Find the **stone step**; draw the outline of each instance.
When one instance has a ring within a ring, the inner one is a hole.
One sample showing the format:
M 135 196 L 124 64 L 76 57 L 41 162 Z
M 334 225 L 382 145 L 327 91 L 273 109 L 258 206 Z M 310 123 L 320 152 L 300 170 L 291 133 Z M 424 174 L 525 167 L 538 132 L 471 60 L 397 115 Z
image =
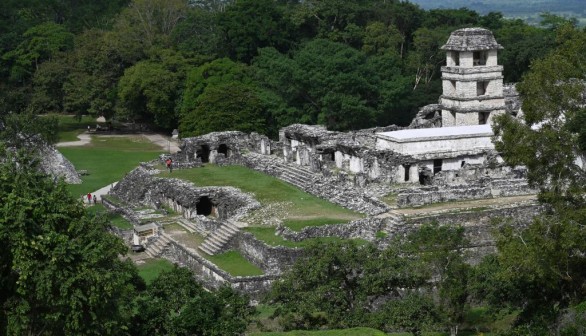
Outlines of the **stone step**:
M 213 255 L 214 253 L 213 251 L 209 249 L 206 245 L 202 245 L 198 247 L 200 248 L 199 249 L 209 255 Z
M 239 228 L 233 224 L 229 222 L 225 222 L 217 229 L 209 235 L 206 239 L 199 247 L 199 249 L 208 254 L 213 255 L 222 249 L 239 230 Z
M 290 174 L 286 172 L 281 175 L 282 180 L 283 179 L 286 180 L 291 181 L 302 184 L 305 184 L 311 181 L 305 178 L 296 176 L 294 175 L 290 175 Z
M 305 183 L 298 181 L 297 180 L 285 175 L 281 175 L 281 180 L 282 180 L 295 186 L 299 188 L 304 189 L 305 187 Z
M 291 168 L 286 168 L 282 170 L 282 174 L 284 175 L 288 175 L 296 178 L 305 179 L 309 179 L 309 180 L 313 179 L 313 178 L 312 174 L 296 170 L 290 169 Z
M 154 258 L 160 256 L 164 249 L 170 242 L 171 241 L 169 237 L 163 234 L 161 235 L 160 235 L 158 239 L 146 248 L 145 252 L 150 256 Z
M 177 223 L 187 230 L 188 232 L 193 233 L 197 233 L 198 231 L 195 226 L 192 222 L 182 217 L 177 220 Z

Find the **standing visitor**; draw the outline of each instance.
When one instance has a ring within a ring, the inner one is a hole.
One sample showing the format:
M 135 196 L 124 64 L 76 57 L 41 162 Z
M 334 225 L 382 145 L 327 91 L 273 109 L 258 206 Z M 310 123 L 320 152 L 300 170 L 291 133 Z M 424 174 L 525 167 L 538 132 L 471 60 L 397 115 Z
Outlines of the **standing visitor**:
M 172 173 L 172 159 L 170 158 L 169 157 L 166 161 L 166 165 L 168 170 L 169 170 L 170 173 Z

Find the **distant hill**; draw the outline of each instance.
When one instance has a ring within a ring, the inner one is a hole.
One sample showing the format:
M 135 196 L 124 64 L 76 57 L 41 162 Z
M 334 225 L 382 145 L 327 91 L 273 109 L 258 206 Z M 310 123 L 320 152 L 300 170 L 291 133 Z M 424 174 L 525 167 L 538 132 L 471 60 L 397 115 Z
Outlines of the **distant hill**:
M 465 7 L 476 11 L 482 14 L 490 12 L 501 12 L 506 17 L 516 17 L 526 19 L 533 21 L 538 17 L 539 13 L 546 12 L 550 12 L 561 16 L 578 18 L 583 24 L 586 19 L 586 0 L 440 0 L 410 0 L 410 2 L 418 4 L 425 9 L 446 8 L 460 8 Z

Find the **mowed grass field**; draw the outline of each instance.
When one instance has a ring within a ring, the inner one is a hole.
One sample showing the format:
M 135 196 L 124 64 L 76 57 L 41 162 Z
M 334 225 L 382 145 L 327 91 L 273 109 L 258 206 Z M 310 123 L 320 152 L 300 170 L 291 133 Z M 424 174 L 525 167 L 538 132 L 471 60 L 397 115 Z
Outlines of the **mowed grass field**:
M 139 274 L 148 285 L 155 279 L 163 272 L 172 270 L 175 266 L 169 261 L 165 259 L 147 259 L 142 263 L 137 266 Z
M 147 139 L 141 136 L 126 136 L 122 137 L 112 136 L 92 136 L 91 143 L 83 146 L 75 147 L 59 147 L 59 151 L 69 160 L 73 163 L 77 170 L 86 170 L 89 174 L 82 177 L 83 184 L 77 185 L 69 185 L 69 189 L 75 197 L 92 192 L 122 179 L 126 173 L 137 167 L 140 162 L 144 162 L 152 160 L 158 157 L 164 151 L 158 146 L 153 144 Z
M 72 115 L 47 115 L 57 118 L 59 123 L 59 142 L 78 141 L 77 135 L 87 131 L 87 127 L 95 128 L 97 123 L 94 118 L 86 115 L 78 119 L 78 118 Z

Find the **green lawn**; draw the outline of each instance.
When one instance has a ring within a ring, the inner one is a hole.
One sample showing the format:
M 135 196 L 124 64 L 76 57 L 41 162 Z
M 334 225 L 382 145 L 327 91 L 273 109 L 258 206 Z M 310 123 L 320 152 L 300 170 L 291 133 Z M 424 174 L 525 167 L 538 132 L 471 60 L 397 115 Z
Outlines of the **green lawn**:
M 293 219 L 307 219 L 324 218 L 349 220 L 361 218 L 360 214 L 314 196 L 278 179 L 242 166 L 219 166 L 208 164 L 203 167 L 184 170 L 176 170 L 172 173 L 165 172 L 161 177 L 174 177 L 188 180 L 200 186 L 233 186 L 241 189 L 246 192 L 254 193 L 256 197 L 261 203 L 284 202 L 291 202 L 287 217 Z
M 85 146 L 75 147 L 60 147 L 59 150 L 65 157 L 73 163 L 77 170 L 85 170 L 90 174 L 82 177 L 83 183 L 78 185 L 69 185 L 69 189 L 75 198 L 99 189 L 123 178 L 125 174 L 133 169 L 141 162 L 149 161 L 156 158 L 162 152 L 160 148 L 147 140 L 146 138 L 138 136 L 132 136 L 130 137 L 93 137 L 91 143 Z
M 108 217 L 112 225 L 124 230 L 132 229 L 134 226 L 119 214 L 114 213 L 110 212 L 101 204 L 96 204 L 86 208 L 89 214 L 98 215 L 102 214 Z
M 255 265 L 251 263 L 246 259 L 237 251 L 229 251 L 224 253 L 212 256 L 206 255 L 207 259 L 225 271 L 234 276 L 251 276 L 262 275 L 263 271 Z
M 155 279 L 164 271 L 169 271 L 175 267 L 172 263 L 165 259 L 146 259 L 143 264 L 137 265 L 138 270 L 139 274 L 144 280 L 148 285 Z
M 91 128 L 95 128 L 97 123 L 93 117 L 87 116 L 83 116 L 80 121 L 74 115 L 57 115 L 53 114 L 49 116 L 53 116 L 57 118 L 59 122 L 59 132 L 58 134 L 60 142 L 78 141 L 77 135 L 87 131 L 87 126 L 90 126 Z
M 301 331 L 279 332 L 264 332 L 252 333 L 248 336 L 383 336 L 388 335 L 383 332 L 374 329 L 368 328 L 351 328 L 353 329 L 335 330 L 311 331 Z M 399 334 L 392 334 L 395 335 L 401 335 Z M 409 334 L 403 334 L 406 335 L 411 335 Z

